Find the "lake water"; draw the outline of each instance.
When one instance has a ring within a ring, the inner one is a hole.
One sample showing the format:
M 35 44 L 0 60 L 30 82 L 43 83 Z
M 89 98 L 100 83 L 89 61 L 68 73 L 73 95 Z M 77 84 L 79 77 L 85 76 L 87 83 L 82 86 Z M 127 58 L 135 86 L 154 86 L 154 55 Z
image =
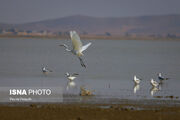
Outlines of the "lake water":
M 92 45 L 83 53 L 85 54 L 83 58 L 87 68 L 82 68 L 76 56 L 66 52 L 64 48 L 57 46 L 60 44 L 66 44 L 71 45 L 71 40 L 39 39 L 8 38 L 7 38 L 0 38 L 0 87 L 27 87 L 25 86 L 34 87 L 39 86 L 59 87 L 63 87 L 64 98 L 73 99 L 73 95 L 78 97 L 81 85 L 88 89 L 93 90 L 96 98 L 107 98 L 130 99 L 158 99 L 153 96 L 161 96 L 161 99 L 171 99 L 165 97 L 170 96 L 178 97 L 174 100 L 179 100 L 180 94 L 180 41 L 153 41 L 149 40 L 145 41 L 141 40 L 83 40 L 84 43 L 92 42 Z M 150 79 L 153 78 L 159 82 L 156 74 L 160 72 L 170 79 L 163 82 L 160 90 L 153 90 L 150 84 Z M 71 87 L 67 88 L 68 81 L 65 76 L 65 72 L 74 73 L 79 73 L 79 76 L 75 79 L 76 87 L 72 88 Z M 140 88 L 135 91 L 138 86 L 134 86 L 133 79 L 134 74 L 143 79 L 142 80 L 139 87 Z M 53 70 L 53 72 L 47 76 L 42 73 L 41 69 L 44 65 Z

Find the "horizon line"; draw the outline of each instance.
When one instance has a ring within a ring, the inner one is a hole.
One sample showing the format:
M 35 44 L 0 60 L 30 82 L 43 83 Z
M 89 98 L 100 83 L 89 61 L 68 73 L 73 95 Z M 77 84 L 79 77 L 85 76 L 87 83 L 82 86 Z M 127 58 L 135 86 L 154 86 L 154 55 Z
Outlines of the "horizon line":
M 86 15 L 81 14 L 77 14 L 71 15 L 60 17 L 53 18 L 45 19 L 34 21 L 28 22 L 16 23 L 12 23 L 0 22 L 0 24 L 13 25 L 29 24 L 33 23 L 46 21 L 59 19 L 71 17 L 75 17 L 79 16 L 84 17 L 99 18 L 126 18 L 141 17 L 145 17 L 160 16 L 171 16 L 180 15 L 180 12 L 178 15 L 178 13 L 174 13 L 170 14 L 171 13 L 167 14 L 157 14 L 143 15 L 128 16 L 118 16 L 120 17 L 116 16 L 104 16 L 106 17 L 98 16 L 100 17 L 96 16 Z

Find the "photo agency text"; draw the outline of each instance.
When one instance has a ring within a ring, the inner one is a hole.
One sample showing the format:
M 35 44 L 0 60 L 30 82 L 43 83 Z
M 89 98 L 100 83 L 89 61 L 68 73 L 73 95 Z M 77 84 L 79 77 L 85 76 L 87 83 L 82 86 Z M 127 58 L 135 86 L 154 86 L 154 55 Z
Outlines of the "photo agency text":
M 9 95 L 51 95 L 52 91 L 49 89 L 10 89 L 9 91 Z

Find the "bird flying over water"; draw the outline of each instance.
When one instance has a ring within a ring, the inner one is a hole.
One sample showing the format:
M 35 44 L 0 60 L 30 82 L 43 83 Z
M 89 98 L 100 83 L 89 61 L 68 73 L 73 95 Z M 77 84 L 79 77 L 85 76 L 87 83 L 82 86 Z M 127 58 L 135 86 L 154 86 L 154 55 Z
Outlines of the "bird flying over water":
M 76 31 L 70 31 L 70 36 L 72 43 L 72 47 L 74 48 L 70 50 L 66 44 L 58 45 L 61 46 L 65 47 L 65 50 L 69 52 L 71 52 L 79 58 L 81 66 L 86 68 L 86 66 L 83 61 L 81 57 L 84 55 L 83 52 L 84 51 L 92 44 L 90 43 L 89 43 L 83 46 L 83 45 L 78 34 L 77 35 Z

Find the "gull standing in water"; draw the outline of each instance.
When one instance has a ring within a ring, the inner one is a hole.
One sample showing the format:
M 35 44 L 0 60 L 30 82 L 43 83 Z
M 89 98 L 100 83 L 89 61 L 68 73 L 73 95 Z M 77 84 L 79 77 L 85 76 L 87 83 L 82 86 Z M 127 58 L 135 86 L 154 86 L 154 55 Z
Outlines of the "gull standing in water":
M 133 80 L 135 84 L 134 87 L 133 92 L 135 93 L 140 89 L 140 85 L 139 85 L 141 81 L 141 79 L 136 77 L 136 76 L 135 74 Z
M 42 67 L 42 72 L 47 75 L 48 74 L 53 71 L 45 67 Z
M 154 94 L 155 93 L 161 89 L 160 86 L 160 84 L 153 79 L 151 79 L 151 82 L 150 82 L 152 86 L 151 90 L 150 91 L 152 97 Z
M 133 79 L 135 83 L 135 84 L 139 84 L 142 79 L 136 77 L 136 75 L 134 75 L 134 79 Z
M 170 78 L 167 78 L 163 77 L 161 73 L 158 73 L 158 79 L 161 80 L 168 80 Z
M 158 87 L 159 85 L 160 84 L 153 79 L 151 79 L 151 82 L 150 82 L 153 87 Z
M 66 44 L 60 45 L 58 46 L 62 46 L 66 48 L 65 50 L 69 52 L 71 52 L 79 58 L 81 66 L 86 68 L 86 66 L 83 61 L 81 57 L 85 54 L 81 53 L 88 48 L 91 44 L 92 43 L 89 43 L 83 46 L 79 36 L 76 32 L 77 31 L 70 31 L 70 36 L 72 41 L 72 45 L 73 49 L 71 51 Z

